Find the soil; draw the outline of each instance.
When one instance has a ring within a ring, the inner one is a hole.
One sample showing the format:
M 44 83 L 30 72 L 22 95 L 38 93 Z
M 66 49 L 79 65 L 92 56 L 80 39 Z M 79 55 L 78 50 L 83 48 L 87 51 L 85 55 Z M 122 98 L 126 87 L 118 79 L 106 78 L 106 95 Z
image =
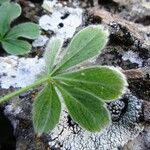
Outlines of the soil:
M 150 2 L 143 0 L 133 0 L 129 1 L 117 0 L 96 0 L 98 1 L 90 0 L 81 0 L 76 2 L 78 7 L 82 8 L 84 13 L 83 18 L 82 24 L 78 27 L 76 31 L 80 30 L 82 28 L 91 24 L 101 24 L 105 26 L 110 32 L 110 37 L 109 42 L 107 46 L 103 51 L 101 55 L 96 58 L 96 60 L 92 61 L 92 65 L 109 65 L 118 67 L 122 68 L 125 73 L 128 69 L 129 73 L 133 68 L 138 72 L 133 72 L 131 79 L 127 74 L 130 92 L 138 98 L 143 100 L 143 110 L 140 121 L 144 124 L 145 128 L 143 132 L 136 138 L 128 143 L 123 147 L 117 149 L 130 150 L 146 150 L 150 149 L 150 137 L 147 136 L 150 134 L 149 127 L 150 129 L 150 114 L 148 110 L 150 110 L 150 41 Z M 19 101 L 19 99 L 23 101 L 28 99 L 27 103 L 22 103 L 23 107 L 24 105 L 23 111 L 20 115 L 4 115 L 4 109 L 10 103 L 1 106 L 0 111 L 0 115 L 3 119 L 2 121 L 0 117 L 0 122 L 6 123 L 5 127 L 7 128 L 5 134 L 7 137 L 2 137 L 1 132 L 2 134 L 3 127 L 0 128 L 0 150 L 7 150 L 11 149 L 24 150 L 34 149 L 45 150 L 45 149 L 52 150 L 58 150 L 62 148 L 54 148 L 48 146 L 48 142 L 47 135 L 43 135 L 40 139 L 35 137 L 31 123 L 31 113 L 31 109 L 32 99 L 36 94 L 36 90 L 34 91 L 30 91 L 26 93 L 15 99 L 15 101 Z M 14 25 L 23 22 L 30 21 L 38 23 L 39 19 L 46 11 L 41 7 L 42 3 L 42 0 L 16 0 L 22 7 L 23 11 L 21 16 L 11 25 Z M 33 48 L 32 52 L 24 57 L 31 58 L 37 56 L 40 58 L 42 57 L 45 46 L 41 47 L 37 47 Z M 59 0 L 63 7 L 67 6 L 70 7 L 75 7 L 75 2 L 68 0 Z M 12 116 L 17 120 L 19 120 L 19 123 L 14 130 L 12 125 L 8 119 L 12 118 Z M 14 88 L 6 89 L 0 88 L 0 96 L 4 95 L 8 92 L 14 90 Z M 50 38 L 54 35 L 54 31 L 46 31 L 42 30 L 42 35 L 46 35 Z M 0 47 L 0 56 L 4 57 L 8 55 Z M 64 46 L 66 46 L 71 39 L 67 39 Z M 30 139 L 30 144 L 28 140 L 24 141 L 24 136 Z M 137 76 L 139 69 L 143 75 Z M 16 144 L 18 148 L 14 148 Z M 32 7 L 33 4 L 36 7 Z M 144 140 L 146 142 L 140 142 Z M 5 146 L 7 141 L 7 147 Z M 139 145 L 138 147 L 135 145 Z

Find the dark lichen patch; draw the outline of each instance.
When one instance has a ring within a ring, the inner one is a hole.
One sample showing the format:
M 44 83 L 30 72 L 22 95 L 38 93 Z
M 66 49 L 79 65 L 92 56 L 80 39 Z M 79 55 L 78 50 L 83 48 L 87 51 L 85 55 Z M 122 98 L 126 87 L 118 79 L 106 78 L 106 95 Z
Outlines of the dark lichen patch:
M 67 18 L 70 14 L 71 13 L 67 12 L 62 16 L 61 17 L 62 21 L 63 20 Z
M 42 5 L 43 0 L 28 0 L 34 3 L 41 3 Z
M 73 133 L 74 134 L 78 134 L 80 130 L 79 125 L 73 121 L 69 115 L 67 117 L 68 122 L 67 120 L 68 125 L 72 131 Z
M 127 112 L 126 111 L 125 107 L 126 108 L 125 102 L 124 102 L 121 100 L 113 102 L 112 102 L 108 104 L 107 108 L 108 108 L 111 114 L 112 121 L 117 122 L 118 122 L 121 117 L 123 114 L 123 112 Z
M 63 27 L 65 25 L 63 23 L 59 23 L 58 26 L 59 29 Z
M 116 22 L 112 22 L 110 25 L 110 33 L 111 31 L 110 38 L 110 43 L 118 45 L 121 45 L 130 46 L 134 44 L 134 40 L 135 40 L 131 35 L 131 34 L 128 30 L 127 28 L 122 26 Z

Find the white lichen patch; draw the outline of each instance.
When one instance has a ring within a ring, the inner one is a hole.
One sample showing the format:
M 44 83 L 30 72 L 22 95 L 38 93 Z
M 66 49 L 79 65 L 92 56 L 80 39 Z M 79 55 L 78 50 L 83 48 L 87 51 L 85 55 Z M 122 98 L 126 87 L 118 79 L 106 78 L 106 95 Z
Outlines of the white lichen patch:
M 14 88 L 20 87 L 24 87 L 32 83 L 36 80 L 37 75 L 41 73 L 43 71 L 45 64 L 45 63 L 44 59 L 38 59 L 37 57 L 33 58 L 20 58 L 16 56 L 9 56 L 7 57 L 0 57 L 0 84 L 1 88 L 7 89 L 10 87 L 16 87 Z
M 123 60 L 126 61 L 128 60 L 132 63 L 134 63 L 138 64 L 139 67 L 142 67 L 143 62 L 142 58 L 140 58 L 138 54 L 130 50 L 130 51 L 125 52 L 122 57 Z
M 15 116 L 21 112 L 22 110 L 20 106 L 16 106 L 16 105 L 12 103 L 13 104 L 10 104 L 6 106 L 5 107 L 4 113 L 7 114 L 13 114 Z
M 54 8 L 60 6 L 59 4 L 61 3 L 58 4 L 57 2 L 59 1 L 55 0 L 44 0 L 43 3 L 42 7 L 49 12 L 53 12 Z
M 49 39 L 46 35 L 41 35 L 35 40 L 34 41 L 32 44 L 33 47 L 40 47 L 45 46 L 47 42 Z
M 73 8 L 65 6 L 66 7 L 58 7 L 54 9 L 51 15 L 46 14 L 42 16 L 39 20 L 39 24 L 43 30 L 44 29 L 46 31 L 53 31 L 56 35 L 57 36 L 64 39 L 72 38 L 75 32 L 77 27 L 79 27 L 82 23 L 82 14 L 83 12 L 81 8 Z
M 59 148 L 59 141 L 64 141 L 65 138 L 69 136 L 72 132 L 69 128 L 70 128 L 68 124 L 68 126 L 63 126 L 64 123 L 67 123 L 68 119 L 68 113 L 64 110 L 63 112 L 62 110 L 61 116 L 62 116 L 64 117 L 60 117 L 59 124 L 60 125 L 57 125 L 53 131 L 52 131 L 50 135 L 52 139 L 51 140 L 49 143 L 49 145 L 52 145 Z M 62 131 L 62 134 L 60 134 L 60 131 Z
M 150 9 L 150 1 L 148 0 L 141 0 L 142 2 L 142 4 L 145 8 Z
M 4 113 L 11 121 L 11 125 L 12 124 L 14 129 L 16 129 L 17 126 L 19 122 L 17 119 L 11 119 L 9 118 L 10 116 L 14 116 L 15 117 L 23 111 L 20 106 L 19 106 L 14 103 L 10 103 L 10 104 L 5 106 Z

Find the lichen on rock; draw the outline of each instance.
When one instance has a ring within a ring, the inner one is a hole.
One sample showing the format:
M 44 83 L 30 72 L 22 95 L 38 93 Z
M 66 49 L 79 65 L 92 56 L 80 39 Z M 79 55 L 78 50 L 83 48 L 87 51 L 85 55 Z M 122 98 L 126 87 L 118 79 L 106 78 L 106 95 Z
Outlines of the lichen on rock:
M 16 56 L 9 56 L 7 57 L 0 57 L 0 71 L 1 69 L 0 76 L 0 84 L 1 88 L 6 89 L 7 89 L 10 87 L 18 88 L 19 87 L 24 87 L 34 82 L 39 74 L 44 70 L 45 63 L 44 59 L 38 59 L 38 57 L 32 58 L 20 58 Z
M 143 125 L 139 122 L 139 118 L 142 110 L 142 101 L 137 98 L 131 94 L 132 93 L 127 92 L 122 99 L 114 102 L 112 102 L 108 108 L 112 108 L 111 111 L 114 112 L 112 107 L 109 107 L 113 106 L 113 103 L 118 107 L 114 107 L 114 111 L 118 110 L 118 115 L 119 121 L 112 121 L 111 125 L 101 132 L 97 133 L 90 133 L 82 129 L 74 123 L 72 121 L 72 125 L 69 126 L 68 121 L 68 114 L 64 111 L 61 117 L 61 120 L 59 124 L 55 129 L 50 135 L 51 142 L 50 140 L 49 142 L 49 146 L 53 148 L 63 147 L 60 149 L 63 150 L 78 150 L 76 149 L 85 150 L 109 150 L 116 149 L 121 146 L 122 146 L 130 140 L 136 137 L 143 129 Z M 124 105 L 123 103 L 124 100 Z
M 72 38 L 75 32 L 76 32 L 76 28 L 80 26 L 82 23 L 82 15 L 83 11 L 82 9 L 77 7 L 75 8 L 64 6 L 66 7 L 62 7 L 62 5 L 55 4 L 56 2 L 53 4 L 51 4 L 52 2 L 45 0 L 46 6 L 47 4 L 46 8 L 52 10 L 48 7 L 53 7 L 53 10 L 51 15 L 46 14 L 40 17 L 39 22 L 39 24 L 43 30 L 48 31 L 53 31 L 56 35 L 56 36 L 60 37 L 64 39 Z

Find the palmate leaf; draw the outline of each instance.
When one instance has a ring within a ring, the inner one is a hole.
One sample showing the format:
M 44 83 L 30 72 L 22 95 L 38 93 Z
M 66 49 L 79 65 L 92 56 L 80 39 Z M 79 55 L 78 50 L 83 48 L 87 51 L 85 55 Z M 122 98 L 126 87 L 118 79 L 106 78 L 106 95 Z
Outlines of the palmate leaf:
M 99 54 L 100 54 L 101 51 L 105 46 L 108 40 L 108 32 L 104 30 L 101 26 L 89 26 L 82 30 L 74 36 L 74 37 L 68 47 L 66 51 L 66 53 L 62 60 L 55 71 L 56 72 L 60 72 L 71 67 L 81 63 L 82 62 Z
M 39 135 L 46 133 L 53 129 L 58 122 L 61 110 L 61 105 L 59 99 L 63 98 L 68 110 L 74 121 L 89 131 L 94 132 L 99 131 L 107 125 L 108 125 L 110 121 L 110 117 L 106 107 L 105 106 L 105 101 L 109 101 L 117 98 L 121 96 L 125 90 L 127 83 L 123 74 L 119 71 L 113 67 L 105 67 L 107 66 L 99 67 L 97 66 L 76 71 L 70 72 L 69 68 L 81 63 L 86 60 L 99 54 L 104 46 L 106 45 L 108 38 L 108 33 L 104 31 L 101 27 L 97 26 L 90 26 L 79 32 L 76 36 L 75 36 L 67 49 L 67 53 L 57 66 L 55 67 L 57 61 L 57 57 L 60 49 L 62 45 L 62 41 L 59 39 L 54 39 L 50 41 L 44 56 L 46 62 L 48 74 L 43 78 L 28 86 L 12 93 L 1 98 L 0 99 L 0 103 L 5 102 L 9 99 L 26 91 L 41 85 L 47 83 L 44 89 L 39 93 L 34 102 L 33 107 L 33 125 L 36 133 Z M 15 55 L 22 54 L 26 53 L 31 48 L 30 44 L 21 40 L 14 39 L 10 38 L 9 38 L 0 39 L 3 47 L 8 52 Z M 8 34 L 11 38 L 11 34 L 17 37 L 21 37 L 26 30 L 27 32 L 24 37 L 33 38 L 27 30 L 18 29 L 14 27 L 12 31 Z M 0 24 L 0 29 L 2 29 L 3 24 Z M 7 21 L 6 25 L 8 25 L 10 20 L 9 21 L 5 20 Z M 0 13 L 0 19 L 3 19 Z M 1 6 L 0 10 L 3 10 Z M 22 30 L 19 32 L 17 31 Z M 69 71 L 68 73 L 65 72 Z
M 17 39 L 18 37 L 22 37 L 30 39 L 34 39 L 38 37 L 40 34 L 40 29 L 38 25 L 34 23 L 28 22 L 26 23 L 22 23 L 13 27 L 8 33 L 5 38 L 8 39 L 15 39 L 13 38 Z
M 105 127 L 110 123 L 110 119 L 109 114 L 104 104 L 101 100 L 87 92 L 76 88 L 72 88 L 68 86 L 64 85 L 60 88 L 60 90 L 61 92 L 69 113 L 74 121 L 78 123 L 82 127 L 91 132 L 94 132 L 99 131 Z
M 4 3 L 0 6 L 0 36 L 3 37 L 9 29 L 10 28 L 10 24 L 13 20 L 19 16 L 20 16 L 21 12 L 21 7 L 18 5 L 19 4 L 6 2 Z
M 5 49 L 9 54 L 16 55 L 21 55 L 26 54 L 30 51 L 31 47 L 31 46 L 28 42 L 21 40 L 13 39 L 15 40 L 11 39 L 7 39 L 7 40 L 2 41 L 2 45 L 3 49 Z
M 33 117 L 33 124 L 35 132 L 39 135 L 43 134 L 41 133 L 46 133 L 50 131 L 55 127 L 59 120 L 61 109 L 61 105 L 56 92 L 53 86 L 49 84 L 39 93 L 35 100 L 33 104 L 33 111 L 32 109 Z
M 63 40 L 59 38 L 55 37 L 56 38 L 53 38 L 48 42 L 45 53 L 44 54 L 44 58 L 46 63 L 47 73 L 50 73 L 52 71 L 56 64 L 58 57 L 60 51 L 63 43 Z
M 55 80 L 59 81 L 60 84 L 66 84 L 72 86 L 72 88 L 74 87 L 79 88 L 94 94 L 102 99 L 102 100 L 107 101 L 119 98 L 124 92 L 126 87 L 127 83 L 123 74 L 119 71 L 113 67 L 101 66 L 103 67 L 93 67 L 84 69 L 74 72 L 61 74 L 54 77 Z

